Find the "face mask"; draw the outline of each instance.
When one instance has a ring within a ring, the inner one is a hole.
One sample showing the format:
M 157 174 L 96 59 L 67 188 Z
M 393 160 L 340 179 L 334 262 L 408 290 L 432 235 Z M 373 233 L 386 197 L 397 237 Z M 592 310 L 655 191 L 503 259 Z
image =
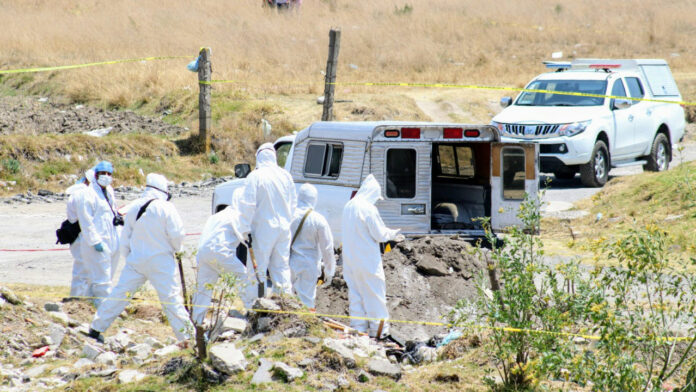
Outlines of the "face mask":
M 105 187 L 109 186 L 112 182 L 112 176 L 102 175 L 97 179 L 97 182 L 100 186 Z

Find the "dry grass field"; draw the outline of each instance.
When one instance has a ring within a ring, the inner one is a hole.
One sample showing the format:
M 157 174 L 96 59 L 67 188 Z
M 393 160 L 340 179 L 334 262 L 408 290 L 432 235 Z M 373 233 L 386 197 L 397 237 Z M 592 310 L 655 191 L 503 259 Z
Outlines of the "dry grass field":
M 239 81 L 213 86 L 213 148 L 219 153 L 224 172 L 234 163 L 248 159 L 262 138 L 257 129 L 261 118 L 267 118 L 275 127 L 270 139 L 303 127 L 320 118 L 322 108 L 314 101 L 322 92 L 329 28 L 340 27 L 342 32 L 338 82 L 412 82 L 455 83 L 521 87 L 542 69 L 540 62 L 551 57 L 552 52 L 563 51 L 564 59 L 587 57 L 666 58 L 670 63 L 686 100 L 696 101 L 696 3 L 688 1 L 598 1 L 567 2 L 543 0 L 482 2 L 467 0 L 306 0 L 299 12 L 280 14 L 261 7 L 261 0 L 170 0 L 166 2 L 150 0 L 3 0 L 0 4 L 0 20 L 4 33 L 0 46 L 0 69 L 60 65 L 151 56 L 186 56 L 190 58 L 120 64 L 63 71 L 2 76 L 2 93 L 52 96 L 113 109 L 134 109 L 144 114 L 166 116 L 166 121 L 197 129 L 197 78 L 184 67 L 204 45 L 212 48 L 213 78 Z M 336 105 L 337 119 L 428 119 L 415 103 L 419 100 L 452 103 L 464 109 L 450 116 L 455 121 L 488 122 L 504 92 L 481 90 L 338 86 L 336 98 L 353 101 Z M 179 177 L 199 175 L 192 170 L 181 170 Z M 0 143 L 12 144 L 15 140 L 4 136 Z M 189 161 L 189 167 L 206 160 L 198 158 Z M 32 164 L 29 160 L 23 164 L 30 176 Z

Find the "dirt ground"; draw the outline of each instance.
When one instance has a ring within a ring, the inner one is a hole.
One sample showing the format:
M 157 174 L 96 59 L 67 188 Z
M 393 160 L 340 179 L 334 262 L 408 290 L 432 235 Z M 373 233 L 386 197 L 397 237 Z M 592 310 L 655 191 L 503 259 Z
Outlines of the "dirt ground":
M 175 136 L 188 131 L 185 128 L 169 124 L 160 119 L 140 116 L 130 111 L 121 111 L 107 110 L 90 106 L 70 104 L 58 102 L 51 98 L 46 98 L 11 96 L 2 96 L 0 100 L 0 135 L 20 133 L 45 134 L 60 134 L 79 133 L 108 128 L 110 133 L 142 133 Z
M 383 256 L 383 262 L 387 287 L 387 303 L 391 319 L 410 321 L 447 322 L 443 317 L 449 313 L 457 302 L 462 299 L 472 299 L 476 294 L 475 280 L 486 265 L 478 256 L 470 254 L 472 247 L 463 240 L 447 237 L 426 237 L 399 244 L 395 249 Z M 342 279 L 342 269 L 339 267 L 332 285 L 328 290 L 319 289 L 317 296 L 317 312 L 344 315 L 348 315 L 348 299 L 346 282 Z M 429 326 L 413 323 L 391 322 L 391 335 L 408 340 L 416 339 L 427 340 L 434 334 L 446 332 L 448 328 L 440 326 Z

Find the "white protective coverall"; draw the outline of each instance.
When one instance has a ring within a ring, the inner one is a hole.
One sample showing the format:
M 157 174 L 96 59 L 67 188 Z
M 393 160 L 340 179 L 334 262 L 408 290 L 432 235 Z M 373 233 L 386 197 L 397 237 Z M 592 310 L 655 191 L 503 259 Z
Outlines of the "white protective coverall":
M 246 267 L 236 256 L 237 247 L 246 239 L 247 233 L 239 232 L 240 223 L 238 207 L 238 202 L 245 188 L 239 188 L 234 191 L 231 204 L 221 211 L 208 218 L 200 238 L 197 256 L 198 269 L 197 274 L 197 291 L 193 299 L 193 306 L 192 318 L 197 325 L 202 325 L 206 314 L 211 303 L 212 290 L 206 286 L 215 284 L 222 273 L 234 273 L 238 278 L 241 293 L 246 285 L 247 275 Z
M 80 232 L 74 242 L 70 244 L 70 252 L 74 259 L 72 273 L 70 297 L 83 297 L 91 295 L 89 288 L 89 270 L 82 256 L 82 250 L 83 234 Z M 83 182 L 79 182 L 69 187 L 65 193 L 69 195 L 66 210 L 67 218 L 70 223 L 74 223 L 78 221 L 78 217 L 77 206 L 82 203 L 81 198 L 83 197 L 81 193 L 90 188 Z M 94 172 L 90 169 L 85 173 L 85 177 L 91 184 L 95 181 L 94 176 Z
M 100 305 L 90 327 L 98 332 L 104 332 L 121 313 L 129 303 L 128 293 L 134 293 L 148 280 L 156 290 L 164 312 L 178 340 L 188 339 L 191 330 L 188 314 L 183 304 L 177 264 L 174 253 L 180 250 L 185 236 L 183 223 L 174 205 L 167 201 L 167 182 L 163 176 L 150 173 L 147 178 L 147 184 L 155 186 L 163 191 L 147 187 L 138 202 L 132 204 L 130 209 L 126 212 L 124 229 L 122 235 L 122 252 L 126 257 L 126 262 L 118 282 L 108 299 Z M 153 199 L 140 218 L 136 220 L 140 208 L 147 202 Z
M 333 237 L 327 221 L 321 214 L 313 210 L 317 202 L 317 190 L 312 184 L 303 184 L 299 190 L 297 207 L 291 226 L 291 235 L 296 236 L 295 242 L 292 244 L 289 263 L 291 271 L 293 289 L 304 305 L 311 309 L 315 308 L 315 301 L 317 280 L 320 275 L 323 261 L 326 283 L 330 282 L 334 275 L 336 264 L 333 249 Z M 296 234 L 301 221 L 310 209 L 312 210 L 305 219 L 299 234 Z
M 117 229 L 113 224 L 113 220 L 116 209 L 113 189 L 110 185 L 105 190 L 94 180 L 85 191 L 81 193 L 82 196 L 76 204 L 78 220 L 80 223 L 82 239 L 81 248 L 81 256 L 88 270 L 89 280 L 89 289 L 94 297 L 93 303 L 98 306 L 111 292 L 113 278 L 119 261 L 119 234 Z M 103 244 L 103 252 L 99 252 L 93 247 L 99 243 Z
M 248 175 L 245 189 L 239 204 L 241 225 L 239 231 L 244 232 L 250 231 L 253 239 L 252 246 L 258 267 L 256 274 L 262 283 L 266 281 L 266 274 L 268 270 L 276 293 L 291 294 L 291 275 L 289 267 L 290 235 L 290 227 L 296 202 L 296 193 L 294 183 L 289 173 L 277 165 L 275 149 L 271 143 L 265 143 L 258 148 L 256 155 L 256 168 Z M 250 282 L 243 297 L 246 307 L 250 308 L 258 294 L 257 281 L 252 263 L 246 263 Z
M 366 177 L 354 198 L 348 202 L 344 208 L 342 217 L 343 275 L 348 287 L 349 307 L 350 316 L 377 318 L 377 322 L 357 319 L 351 319 L 351 326 L 361 332 L 368 332 L 370 336 L 376 336 L 380 319 L 388 319 L 389 315 L 386 303 L 386 285 L 379 243 L 394 239 L 400 231 L 387 228 L 383 222 L 375 205 L 378 200 L 382 199 L 380 185 L 371 173 Z M 382 330 L 382 335 L 388 335 L 388 326 L 386 322 Z

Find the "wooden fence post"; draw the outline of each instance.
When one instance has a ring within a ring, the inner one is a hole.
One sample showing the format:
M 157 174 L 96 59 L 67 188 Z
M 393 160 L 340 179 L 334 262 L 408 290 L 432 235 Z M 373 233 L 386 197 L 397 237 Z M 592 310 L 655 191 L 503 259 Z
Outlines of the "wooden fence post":
M 329 36 L 330 38 L 329 49 L 325 79 L 325 86 L 323 108 L 322 121 L 333 121 L 333 106 L 336 77 L 336 72 L 338 56 L 340 44 L 340 30 L 335 29 L 331 29 Z
M 199 92 L 199 147 L 201 152 L 208 154 L 210 147 L 210 134 L 209 134 L 211 123 L 211 90 L 212 86 L 210 85 L 212 70 L 210 59 L 210 48 L 201 48 L 200 53 L 200 58 L 198 66 Z

